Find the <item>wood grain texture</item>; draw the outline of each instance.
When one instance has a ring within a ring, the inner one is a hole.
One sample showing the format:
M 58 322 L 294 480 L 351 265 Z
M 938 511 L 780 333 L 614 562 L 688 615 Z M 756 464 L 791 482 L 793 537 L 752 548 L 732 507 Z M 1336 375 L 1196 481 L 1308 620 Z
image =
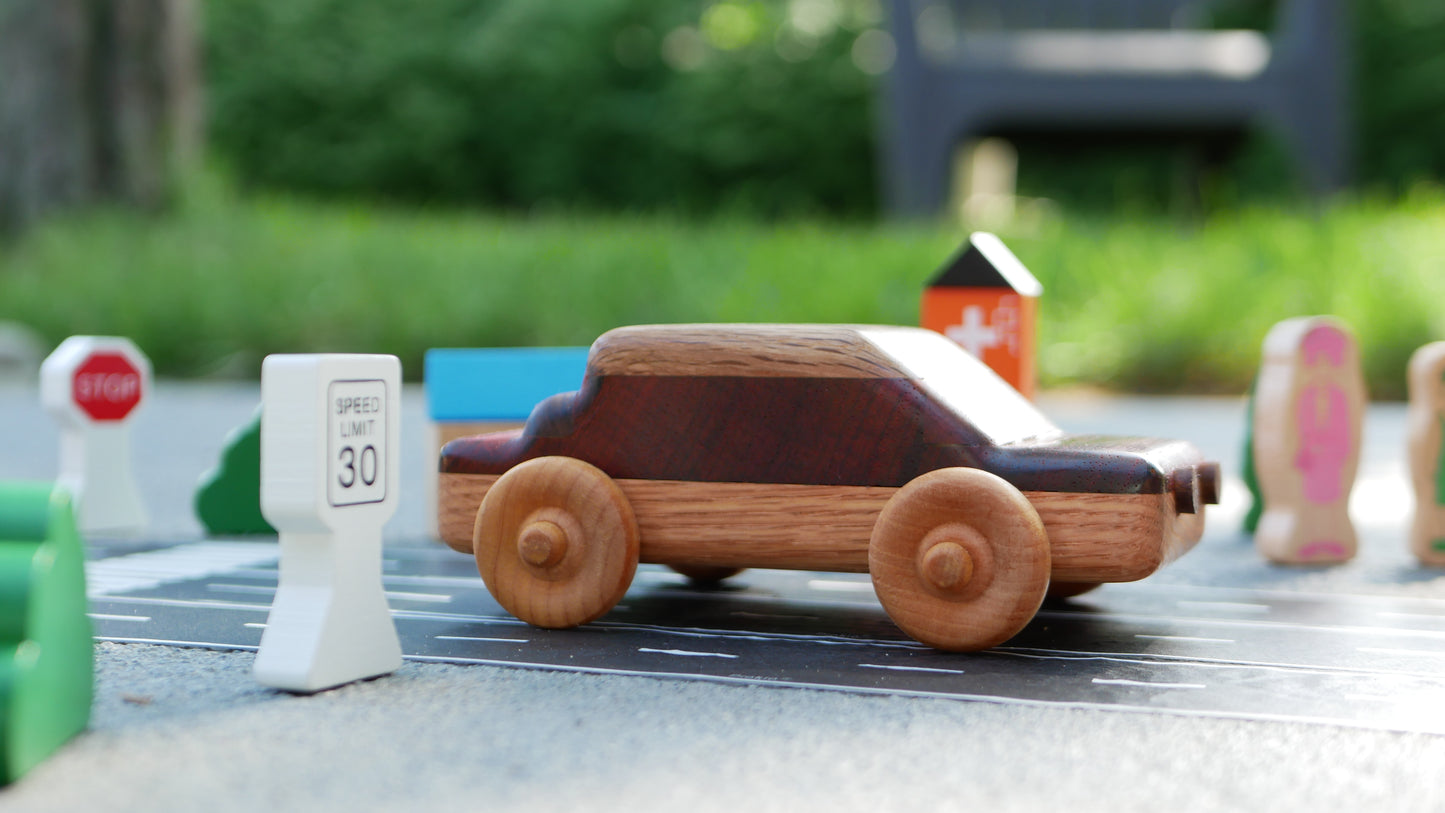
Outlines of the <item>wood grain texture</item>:
M 887 502 L 873 529 L 869 550 L 869 570 L 881 604 L 900 629 L 921 642 L 949 651 L 972 651 L 998 645 L 1022 630 L 1037 612 L 1049 583 L 1050 557 L 1048 538 L 1042 520 L 1024 495 L 997 476 L 975 469 L 953 468 L 931 472 L 906 485 Z
M 477 510 L 490 487 L 497 481 L 499 475 L 473 475 L 442 473 L 438 476 L 437 521 L 437 532 L 440 539 L 451 548 L 461 553 L 474 554 L 473 539 Z
M 699 483 L 682 481 L 621 480 L 621 484 L 638 517 L 643 541 L 643 561 L 669 565 L 867 572 L 867 545 L 874 521 L 896 489 L 873 487 Z
M 862 328 L 840 325 L 703 324 L 632 326 L 609 331 L 594 343 L 589 360 L 589 374 L 600 376 L 617 375 L 731 376 L 760 377 L 868 378 L 902 377 L 904 373 L 895 362 L 866 339 Z M 866 330 L 901 329 L 870 327 Z
M 1202 523 L 1197 516 L 1182 515 L 1179 522 L 1171 522 L 1172 513 L 1166 503 L 1169 495 L 1122 495 L 1025 492 L 1048 531 L 1053 563 L 1053 578 L 1064 582 L 1126 582 L 1144 578 L 1192 547 L 1202 534 Z
M 1408 367 L 1407 456 L 1414 498 L 1414 511 L 1410 528 L 1410 548 L 1422 565 L 1445 566 L 1445 485 L 1442 481 L 1442 457 L 1445 453 L 1445 433 L 1441 430 L 1445 417 L 1445 342 L 1434 342 L 1420 348 L 1413 354 Z
M 459 438 L 519 429 L 525 424 L 520 421 L 469 421 L 465 422 L 435 422 L 429 424 L 428 449 L 439 453 L 446 443 Z
M 630 586 L 638 562 L 639 542 L 638 528 L 627 499 L 611 479 L 591 465 L 575 459 L 553 457 L 527 461 L 500 477 L 484 498 L 477 513 L 473 541 L 478 569 L 490 592 L 502 607 L 526 622 L 546 628 L 568 628 L 595 620 L 613 607 Z
M 635 513 L 641 533 L 641 562 L 703 567 L 767 568 L 861 572 L 867 571 L 867 547 L 878 515 L 897 488 L 702 483 L 637 480 L 617 480 Z M 1053 579 L 1074 582 L 1118 582 L 1142 579 L 1191 548 L 1202 535 L 1202 518 L 1197 515 L 1173 515 L 1165 502 L 1169 495 L 1112 495 L 1024 492 L 1045 525 L 1050 540 Z M 458 551 L 472 553 L 472 536 L 477 507 L 497 475 L 441 474 L 441 538 Z
M 1199 451 L 1186 442 L 1143 438 L 1060 435 L 1000 446 L 919 383 L 908 379 L 848 379 L 663 376 L 589 378 L 579 393 L 554 396 L 537 407 L 522 434 L 469 437 L 448 443 L 439 468 L 452 473 L 499 474 L 524 458 L 559 455 L 587 460 L 618 479 L 899 487 L 930 470 L 958 466 L 985 468 L 1025 491 L 1065 491 L 1124 494 L 1165 492 L 1172 473 L 1200 465 Z
M 441 533 L 437 524 L 440 505 L 438 490 L 438 461 L 442 448 L 448 443 L 459 438 L 519 429 L 523 426 L 522 422 L 466 421 L 444 421 L 438 422 L 428 421 L 425 427 L 425 447 L 428 451 L 423 476 L 424 498 L 430 509 L 427 516 L 428 534 L 435 538 L 441 538 Z
M 1353 558 L 1358 542 L 1346 508 L 1358 465 L 1363 414 L 1367 401 L 1355 340 L 1346 325 L 1331 317 L 1302 317 L 1279 322 L 1265 338 L 1262 363 L 1256 385 L 1253 433 L 1254 460 L 1264 508 L 1256 532 L 1256 548 L 1271 561 L 1283 563 L 1338 563 Z

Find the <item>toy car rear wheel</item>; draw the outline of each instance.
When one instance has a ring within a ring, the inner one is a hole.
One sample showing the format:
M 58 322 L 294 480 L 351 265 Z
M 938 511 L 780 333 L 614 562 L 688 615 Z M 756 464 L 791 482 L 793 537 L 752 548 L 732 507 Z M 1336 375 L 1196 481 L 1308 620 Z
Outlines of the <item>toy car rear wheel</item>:
M 526 461 L 504 473 L 486 493 L 478 510 L 472 539 L 479 572 L 491 593 L 502 607 L 526 622 L 546 628 L 568 628 L 594 620 L 613 608 L 631 584 L 639 558 L 640 535 L 633 510 L 619 486 L 602 471 L 583 461 L 566 457 L 545 457 Z
M 1025 627 L 1039 609 L 1048 586 L 1051 563 L 1048 537 L 1036 510 L 1019 490 L 995 475 L 977 469 L 951 468 L 934 471 L 912 480 L 889 499 L 875 523 L 869 546 L 869 566 L 875 590 L 886 612 L 903 631 L 920 642 L 944 650 L 969 651 L 987 648 L 1006 641 Z

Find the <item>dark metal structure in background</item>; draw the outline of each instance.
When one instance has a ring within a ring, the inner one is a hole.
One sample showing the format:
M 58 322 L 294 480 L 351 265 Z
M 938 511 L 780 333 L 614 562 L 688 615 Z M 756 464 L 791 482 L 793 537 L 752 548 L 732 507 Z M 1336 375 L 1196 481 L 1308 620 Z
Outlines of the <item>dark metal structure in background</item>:
M 1310 191 L 1324 195 L 1348 181 L 1349 149 L 1344 4 L 1339 0 L 1277 0 L 1271 31 L 1210 29 L 1207 24 L 1211 3 L 1200 0 L 889 0 L 890 23 L 897 47 L 897 59 L 885 85 L 881 139 L 886 203 L 893 214 L 920 215 L 937 212 L 947 198 L 952 151 L 962 141 L 1000 130 L 1118 131 L 1159 130 L 1170 132 L 1237 130 L 1260 125 L 1270 128 L 1292 154 Z

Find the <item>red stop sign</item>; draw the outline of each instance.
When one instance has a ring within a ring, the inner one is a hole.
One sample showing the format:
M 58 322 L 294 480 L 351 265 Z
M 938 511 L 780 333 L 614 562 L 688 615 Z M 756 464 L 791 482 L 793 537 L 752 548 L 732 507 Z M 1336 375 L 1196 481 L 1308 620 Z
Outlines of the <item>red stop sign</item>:
M 72 396 L 76 405 L 96 421 L 117 421 L 126 417 L 138 404 L 142 395 L 142 379 L 140 371 L 124 356 L 115 352 L 95 352 L 77 367 L 73 377 Z

